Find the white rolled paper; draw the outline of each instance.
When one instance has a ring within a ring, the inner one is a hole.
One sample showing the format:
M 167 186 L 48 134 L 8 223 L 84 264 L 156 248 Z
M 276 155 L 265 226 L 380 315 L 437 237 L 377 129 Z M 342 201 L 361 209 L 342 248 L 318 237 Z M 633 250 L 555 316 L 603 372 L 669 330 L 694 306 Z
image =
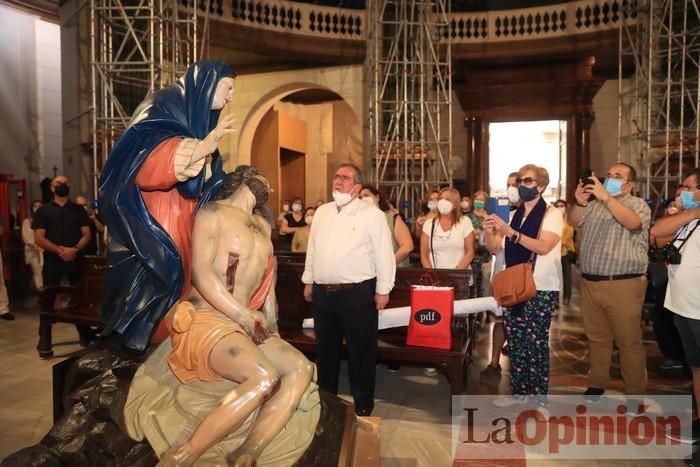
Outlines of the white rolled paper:
M 465 316 L 486 311 L 490 311 L 496 316 L 502 316 L 503 308 L 499 307 L 493 297 L 480 297 L 478 298 L 454 300 L 454 316 Z M 379 330 L 397 327 L 408 326 L 410 319 L 411 306 L 406 306 L 402 307 L 388 308 L 380 312 L 378 320 L 378 328 Z M 315 327 L 313 318 L 303 320 L 302 327 L 308 329 Z

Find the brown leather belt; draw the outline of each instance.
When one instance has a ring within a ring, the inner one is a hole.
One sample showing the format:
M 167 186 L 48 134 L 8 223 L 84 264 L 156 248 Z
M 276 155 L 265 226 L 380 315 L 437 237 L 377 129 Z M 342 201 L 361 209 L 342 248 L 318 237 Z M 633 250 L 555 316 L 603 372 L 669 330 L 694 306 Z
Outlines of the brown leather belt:
M 636 273 L 638 274 L 633 274 L 611 275 L 607 276 L 586 274 L 582 274 L 582 278 L 588 281 L 598 282 L 599 281 L 612 281 L 630 279 L 640 277 L 644 274 Z
M 314 283 L 314 285 L 319 287 L 328 293 L 332 293 L 337 292 L 348 289 L 356 285 L 355 283 L 351 283 L 329 284 L 322 284 Z

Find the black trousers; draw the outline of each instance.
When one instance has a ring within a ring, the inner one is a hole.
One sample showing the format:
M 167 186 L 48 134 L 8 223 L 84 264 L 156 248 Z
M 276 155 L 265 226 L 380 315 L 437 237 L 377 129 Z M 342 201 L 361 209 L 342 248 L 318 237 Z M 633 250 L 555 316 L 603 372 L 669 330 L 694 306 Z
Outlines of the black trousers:
M 354 285 L 347 289 L 334 292 L 329 292 L 314 283 L 312 299 L 318 356 L 318 385 L 322 389 L 337 395 L 342 342 L 345 337 L 348 351 L 350 387 L 356 409 L 371 411 L 374 407 L 374 394 L 375 388 L 378 314 L 374 300 L 376 279 L 371 279 Z
M 653 289 L 654 301 L 654 307 L 651 313 L 652 326 L 660 351 L 666 358 L 683 362 L 686 362 L 685 352 L 682 344 L 680 335 L 674 321 L 674 313 L 667 309 L 663 306 L 666 294 L 666 284 L 660 284 Z
M 80 280 L 80 258 L 76 258 L 74 261 L 66 262 L 60 259 L 57 255 L 51 254 L 44 254 L 44 263 L 42 272 L 44 285 L 46 287 L 54 287 L 59 286 L 62 278 L 66 276 L 71 286 L 74 286 L 78 284 Z
M 45 254 L 44 259 L 44 263 L 42 272 L 44 287 L 58 287 L 64 275 L 68 280 L 71 286 L 77 286 L 81 278 L 81 257 L 77 257 L 74 261 L 66 262 L 60 259 L 57 255 L 51 254 Z M 90 327 L 76 324 L 76 328 L 78 332 L 82 342 L 86 343 L 90 333 Z

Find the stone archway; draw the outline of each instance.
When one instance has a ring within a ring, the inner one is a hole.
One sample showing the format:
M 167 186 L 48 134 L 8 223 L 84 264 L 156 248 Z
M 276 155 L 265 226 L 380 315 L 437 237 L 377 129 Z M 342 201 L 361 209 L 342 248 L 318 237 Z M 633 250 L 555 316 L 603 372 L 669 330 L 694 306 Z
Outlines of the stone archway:
M 231 108 L 227 110 L 243 117 L 239 130 L 222 145 L 221 151 L 226 161 L 225 170 L 232 170 L 239 164 L 254 164 L 266 173 L 278 194 L 282 196 L 283 180 L 279 177 L 282 171 L 280 166 L 270 168 L 271 158 L 280 157 L 276 150 L 260 143 L 280 135 L 279 130 L 270 131 L 269 126 L 274 118 L 289 123 L 291 118 L 301 124 L 307 136 L 304 163 L 306 177 L 299 177 L 300 192 L 295 190 L 295 195 L 300 196 L 309 204 L 314 204 L 318 200 L 328 201 L 329 197 L 329 176 L 341 162 L 351 162 L 364 167 L 364 131 L 361 116 L 364 110 L 362 83 L 359 67 L 340 67 L 335 69 L 313 70 L 302 70 L 293 74 L 297 80 L 283 83 L 284 79 L 274 79 L 276 85 L 271 89 L 264 84 L 273 78 L 293 77 L 289 72 L 261 75 L 245 75 L 236 79 L 236 92 Z M 317 102 L 299 101 L 296 97 L 311 92 L 320 93 L 331 97 L 326 101 Z M 270 206 L 275 214 L 282 204 L 277 198 L 271 199 Z M 302 81 L 297 78 L 315 78 Z
M 324 89 L 334 92 L 343 99 L 361 122 L 366 120 L 365 92 L 363 84 L 363 70 L 361 65 L 337 67 L 245 75 L 236 78 L 236 92 L 232 102 L 224 112 L 234 112 L 239 118 L 240 130 L 225 140 L 219 148 L 225 160 L 225 169 L 233 169 L 237 164 L 250 163 L 252 143 L 258 125 L 267 112 L 278 102 L 288 96 L 297 92 L 310 89 Z

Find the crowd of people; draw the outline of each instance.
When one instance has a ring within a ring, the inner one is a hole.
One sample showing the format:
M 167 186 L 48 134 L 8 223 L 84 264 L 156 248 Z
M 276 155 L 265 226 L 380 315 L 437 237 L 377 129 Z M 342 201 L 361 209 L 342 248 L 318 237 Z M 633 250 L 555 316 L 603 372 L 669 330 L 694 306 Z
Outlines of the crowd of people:
M 501 353 L 506 350 L 510 359 L 512 395 L 497 403 L 506 406 L 532 401 L 545 405 L 549 378 L 549 330 L 553 313 L 561 304 L 569 306 L 572 296 L 572 268 L 577 263 L 581 273 L 580 290 L 582 318 L 589 349 L 590 369 L 585 396 L 593 402 L 603 394 L 608 384 L 614 345 L 619 351 L 622 378 L 627 394 L 645 394 L 647 382 L 647 364 L 640 326 L 649 276 L 656 302 L 654 326 L 662 353 L 678 367 L 687 365 L 693 377 L 696 397 L 700 397 L 700 318 L 697 314 L 696 282 L 700 235 L 695 233 L 700 215 L 700 169 L 691 170 L 661 218 L 652 225 L 651 209 L 644 200 L 634 195 L 636 172 L 632 166 L 616 162 L 602 180 L 594 175 L 578 184 L 572 204 L 560 199 L 548 204 L 543 197 L 550 181 L 546 169 L 529 164 L 508 175 L 509 217 L 488 211 L 489 194 L 480 190 L 466 197 L 450 186 L 428 193 L 414 224 L 404 217 L 376 188 L 365 183 L 360 169 L 350 164 L 341 165 L 332 182 L 334 202 L 306 206 L 299 196 L 284 202 L 275 226 L 282 249 L 306 254 L 305 297 L 314 304 L 319 350 L 319 380 L 322 388 L 337 392 L 339 352 L 337 343 L 345 339 L 350 349 L 352 391 L 360 414 L 370 413 L 373 407 L 375 343 L 376 310 L 386 306 L 396 267 L 418 266 L 428 269 L 469 269 L 480 278 L 480 295 L 490 295 L 490 280 L 504 268 L 530 263 L 537 292 L 533 298 L 505 309 L 503 318 L 493 318 L 492 349 L 488 369 L 500 372 Z M 79 281 L 78 258 L 85 254 L 99 254 L 104 227 L 98 213 L 85 196 L 71 198 L 68 179 L 60 175 L 51 182 L 51 202 L 32 201 L 30 216 L 20 225 L 26 259 L 36 289 Z M 323 259 L 347 250 L 349 258 L 372 257 L 340 269 Z M 4 290 L 0 290 L 0 319 L 12 320 Z M 659 265 L 664 279 L 659 287 L 650 271 Z M 649 263 L 649 245 L 662 257 Z
M 413 265 L 425 268 L 453 268 L 470 269 L 482 278 L 480 293 L 489 296 L 491 279 L 504 268 L 527 262 L 532 264 L 536 295 L 526 302 L 506 308 L 502 319 L 495 318 L 492 333 L 492 353 L 488 368 L 500 372 L 500 354 L 506 351 L 510 359 L 512 396 L 496 400 L 497 405 L 508 406 L 527 402 L 546 405 L 549 388 L 549 332 L 552 316 L 560 305 L 570 305 L 572 297 L 572 269 L 576 263 L 581 271 L 580 291 L 582 317 L 590 354 L 590 371 L 584 397 L 593 403 L 604 393 L 609 381 L 614 346 L 618 348 L 622 377 L 627 395 L 644 394 L 646 390 L 646 357 L 642 339 L 642 313 L 647 290 L 647 271 L 649 267 L 649 231 L 659 245 L 676 245 L 679 264 L 669 264 L 667 293 L 661 307 L 670 314 L 685 349 L 697 356 L 700 330 L 693 306 L 694 288 L 687 285 L 695 279 L 696 249 L 700 236 L 692 237 L 700 210 L 700 191 L 697 184 L 697 169 L 689 174 L 666 215 L 651 226 L 651 212 L 647 202 L 634 194 L 636 175 L 634 167 L 618 162 L 609 168 L 603 179 L 594 175 L 578 184 L 572 204 L 560 199 L 547 203 L 544 198 L 550 176 L 544 168 L 529 164 L 509 175 L 508 182 L 509 217 L 504 218 L 487 210 L 489 195 L 481 190 L 463 198 L 458 191 L 448 187 L 427 193 L 422 210 L 414 224 L 408 223 L 375 188 L 363 185 L 359 169 L 349 166 L 345 177 L 356 177 L 342 181 L 352 185 L 350 207 L 355 200 L 377 206 L 385 216 L 396 268 L 408 265 L 413 255 Z M 342 278 L 334 271 L 331 279 L 318 281 L 316 275 L 306 276 L 314 287 L 308 289 L 307 299 L 316 303 L 323 300 L 322 312 L 315 311 L 317 336 L 336 336 L 333 342 L 319 343 L 330 362 L 319 362 L 320 374 L 330 375 L 324 387 L 337 391 L 337 358 L 331 351 L 344 336 L 337 329 L 351 332 L 341 323 L 350 313 L 341 299 L 336 305 L 326 303 L 329 296 L 336 297 L 321 286 L 330 281 L 339 284 L 360 284 L 363 277 Z M 351 385 L 367 380 L 374 369 L 359 363 L 368 357 L 364 353 L 351 368 Z M 338 232 L 325 220 L 324 225 L 305 233 L 304 238 L 311 246 L 316 238 Z M 700 361 L 696 361 L 688 358 L 696 386 L 700 392 Z M 345 209 L 336 201 L 316 210 L 316 215 Z M 357 389 L 361 407 L 372 408 L 365 391 Z M 327 306 L 339 315 L 329 330 Z M 307 260 L 307 271 L 315 269 L 317 253 Z M 343 235 L 327 240 L 336 248 Z M 373 328 L 370 318 L 364 329 Z M 362 340 L 361 348 L 366 349 L 368 341 Z M 373 379 L 365 387 L 373 388 Z M 319 246 L 306 248 L 318 251 Z

